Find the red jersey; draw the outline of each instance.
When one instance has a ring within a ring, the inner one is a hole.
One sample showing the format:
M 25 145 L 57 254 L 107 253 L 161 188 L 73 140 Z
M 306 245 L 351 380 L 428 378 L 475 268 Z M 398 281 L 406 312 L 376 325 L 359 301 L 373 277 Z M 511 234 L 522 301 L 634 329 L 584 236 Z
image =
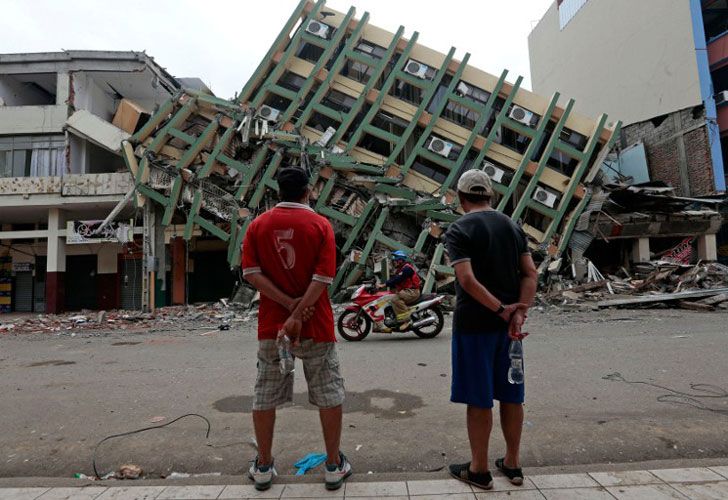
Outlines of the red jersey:
M 244 276 L 261 272 L 267 277 L 283 292 L 293 298 L 302 297 L 312 280 L 328 284 L 332 283 L 336 272 L 336 249 L 333 229 L 328 220 L 317 214 L 308 206 L 297 203 L 282 202 L 272 209 L 257 217 L 249 226 L 244 239 L 242 250 L 242 268 Z M 315 312 L 312 318 L 303 324 L 301 338 L 311 338 L 317 342 L 335 342 L 333 314 L 328 294 L 325 290 L 315 304 Z M 261 293 L 258 322 L 258 339 L 276 339 L 277 333 L 290 314 L 289 310 Z

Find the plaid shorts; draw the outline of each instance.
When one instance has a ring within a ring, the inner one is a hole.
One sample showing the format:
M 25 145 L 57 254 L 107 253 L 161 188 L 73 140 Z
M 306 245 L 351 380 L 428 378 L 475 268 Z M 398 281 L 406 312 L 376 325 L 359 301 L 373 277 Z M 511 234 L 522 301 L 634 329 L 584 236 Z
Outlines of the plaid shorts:
M 345 398 L 344 381 L 340 371 L 340 366 L 334 342 L 314 342 L 310 339 L 303 339 L 300 345 L 292 348 L 293 358 L 301 359 L 308 388 L 309 402 L 320 408 L 331 408 L 341 405 Z M 283 375 L 280 371 L 280 360 L 275 340 L 260 340 L 258 352 L 258 372 L 255 385 L 253 410 L 268 410 L 293 401 L 294 374 Z

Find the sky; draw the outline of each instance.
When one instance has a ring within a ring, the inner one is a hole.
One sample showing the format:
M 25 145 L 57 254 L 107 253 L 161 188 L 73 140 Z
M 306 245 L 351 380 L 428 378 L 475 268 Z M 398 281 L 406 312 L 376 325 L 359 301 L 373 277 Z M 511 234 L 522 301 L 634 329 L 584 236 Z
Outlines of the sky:
M 124 50 L 145 51 L 170 73 L 178 77 L 199 77 L 220 97 L 229 98 L 239 91 L 254 71 L 297 4 L 298 0 L 233 1 L 229 0 L 127 0 L 121 1 L 95 0 L 3 0 L 0 18 L 0 53 L 44 52 L 66 50 Z M 456 46 L 456 59 L 461 59 L 467 51 L 471 53 L 470 64 L 497 75 L 504 69 L 510 70 L 508 80 L 514 81 L 518 74 L 524 76 L 524 87 L 531 89 L 527 36 L 554 0 L 328 0 L 325 6 L 345 13 L 352 4 L 359 19 L 366 10 L 370 13 L 370 23 L 394 33 L 403 24 L 407 38 L 415 31 L 419 32 L 419 43 L 443 53 Z

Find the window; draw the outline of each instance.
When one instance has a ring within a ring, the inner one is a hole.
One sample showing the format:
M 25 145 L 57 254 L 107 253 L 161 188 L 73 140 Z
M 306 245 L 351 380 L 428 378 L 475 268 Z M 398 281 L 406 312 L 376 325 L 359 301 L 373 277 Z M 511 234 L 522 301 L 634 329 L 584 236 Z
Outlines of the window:
M 480 117 L 480 114 L 472 110 L 449 100 L 442 114 L 442 117 L 449 121 L 469 129 L 474 129 Z
M 426 159 L 418 157 L 412 165 L 412 170 L 413 170 L 436 182 L 441 184 L 446 180 L 449 173 L 448 169 Z
M 365 40 L 361 40 L 357 45 L 354 50 L 361 53 L 368 55 L 376 59 L 382 59 L 386 53 L 386 49 L 373 43 L 369 42 Z
M 423 99 L 424 90 L 420 88 L 400 80 L 397 80 L 395 84 L 392 87 L 390 94 L 404 101 L 416 106 L 420 105 Z
M 324 49 L 320 47 L 306 42 L 302 42 L 299 47 L 298 51 L 296 53 L 296 57 L 306 60 L 313 63 L 317 63 L 320 58 L 324 53 Z
M 322 104 L 331 109 L 344 113 L 348 113 L 352 108 L 356 102 L 356 99 L 344 93 L 334 90 L 330 90 L 326 96 L 322 100 Z
M 303 87 L 307 79 L 287 70 L 283 75 L 278 82 L 278 85 L 282 87 L 292 91 L 297 92 Z
M 357 61 L 347 59 L 340 73 L 343 76 L 359 82 L 366 85 L 371 77 L 373 69 L 367 65 Z
M 0 177 L 57 176 L 62 176 L 66 170 L 66 156 L 65 141 L 62 136 L 52 137 L 17 136 L 0 138 Z
M 317 130 L 323 133 L 330 127 L 337 129 L 342 125 L 339 122 L 319 113 L 314 112 L 306 125 Z
M 559 15 L 560 29 L 563 30 L 566 26 L 574 17 L 577 13 L 589 0 L 558 0 L 558 7 Z

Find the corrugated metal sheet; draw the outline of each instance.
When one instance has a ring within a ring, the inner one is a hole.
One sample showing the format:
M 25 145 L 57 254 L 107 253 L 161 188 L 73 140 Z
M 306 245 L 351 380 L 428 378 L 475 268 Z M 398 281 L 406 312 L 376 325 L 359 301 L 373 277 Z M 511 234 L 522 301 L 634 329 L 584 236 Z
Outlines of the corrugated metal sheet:
M 18 312 L 33 312 L 33 275 L 32 271 L 23 271 L 15 273 L 14 302 L 14 310 Z
M 128 259 L 123 261 L 122 270 L 121 282 L 121 308 L 128 310 L 141 310 L 142 280 L 142 263 L 140 259 Z
M 558 7 L 559 13 L 560 30 L 564 28 L 573 18 L 576 14 L 589 0 L 563 0 Z

